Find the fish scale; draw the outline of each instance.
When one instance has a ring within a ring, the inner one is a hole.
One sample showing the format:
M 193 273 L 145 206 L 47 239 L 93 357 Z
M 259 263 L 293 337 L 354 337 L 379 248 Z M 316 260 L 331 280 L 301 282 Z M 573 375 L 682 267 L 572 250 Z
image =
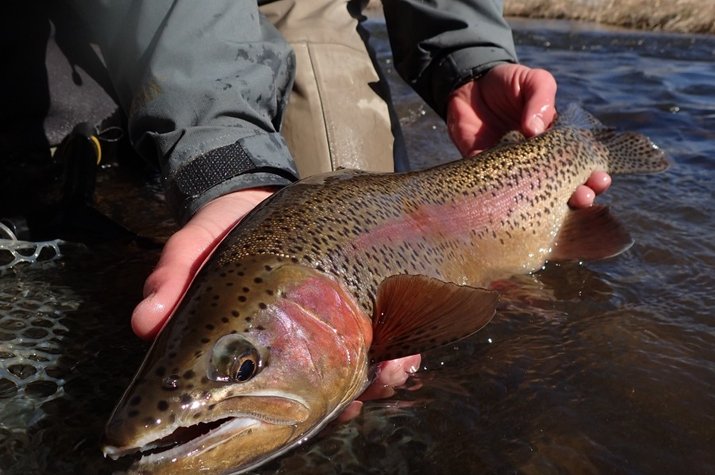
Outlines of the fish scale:
M 501 145 L 477 156 L 422 171 L 397 174 L 372 174 L 350 170 L 309 178 L 285 188 L 261 204 L 232 230 L 205 264 L 158 337 L 108 423 L 105 438 L 105 453 L 115 457 L 139 451 L 146 453 L 134 466 L 138 473 L 238 473 L 257 466 L 309 438 L 353 401 L 369 383 L 369 364 L 445 345 L 477 331 L 493 317 L 497 294 L 484 288 L 494 279 L 539 269 L 547 259 L 595 259 L 619 254 L 633 242 L 620 224 L 602 207 L 573 211 L 566 205 L 570 195 L 595 169 L 611 172 L 654 172 L 668 167 L 663 153 L 644 136 L 608 130 L 582 111 L 569 109 L 554 128 L 533 139 L 506 136 Z

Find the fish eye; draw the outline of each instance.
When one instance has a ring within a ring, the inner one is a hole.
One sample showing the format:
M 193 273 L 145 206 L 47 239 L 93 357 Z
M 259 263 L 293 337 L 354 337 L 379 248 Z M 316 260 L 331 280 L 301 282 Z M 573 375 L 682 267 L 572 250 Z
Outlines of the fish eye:
M 253 344 L 241 335 L 235 334 L 230 334 L 222 336 L 214 345 L 211 355 L 208 371 L 208 377 L 214 381 L 225 382 L 243 382 L 247 381 L 256 375 L 264 365 L 260 354 Z

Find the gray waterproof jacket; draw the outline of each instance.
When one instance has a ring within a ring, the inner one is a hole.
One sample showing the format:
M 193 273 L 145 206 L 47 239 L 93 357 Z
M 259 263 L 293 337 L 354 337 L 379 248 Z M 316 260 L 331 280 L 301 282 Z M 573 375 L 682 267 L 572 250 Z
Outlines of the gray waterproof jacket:
M 294 54 L 275 27 L 259 14 L 257 0 L 230 0 L 203 2 L 188 0 L 155 0 L 143 2 L 105 0 L 80 9 L 88 22 L 95 27 L 94 35 L 100 46 L 120 102 L 129 117 L 129 136 L 140 154 L 159 165 L 164 179 L 168 201 L 180 222 L 185 223 L 204 203 L 229 192 L 260 186 L 286 185 L 297 178 L 296 168 L 279 130 L 293 80 Z M 431 107 L 444 116 L 448 94 L 460 84 L 483 73 L 498 62 L 517 62 L 510 29 L 501 16 L 503 2 L 496 0 L 382 0 L 397 70 Z

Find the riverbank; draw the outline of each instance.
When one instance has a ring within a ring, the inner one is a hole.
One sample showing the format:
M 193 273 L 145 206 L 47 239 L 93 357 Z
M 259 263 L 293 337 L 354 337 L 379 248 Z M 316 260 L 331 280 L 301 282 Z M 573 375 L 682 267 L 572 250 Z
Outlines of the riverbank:
M 560 19 L 594 21 L 604 24 L 636 29 L 690 33 L 700 33 L 715 34 L 715 2 L 711 0 L 562 0 L 505 0 L 504 11 L 506 16 L 533 18 Z
M 577 20 L 596 22 L 603 24 L 635 29 L 687 33 L 715 34 L 715 0 L 547 0 L 504 0 L 504 16 L 531 18 Z M 369 0 L 368 14 L 381 14 L 381 0 Z

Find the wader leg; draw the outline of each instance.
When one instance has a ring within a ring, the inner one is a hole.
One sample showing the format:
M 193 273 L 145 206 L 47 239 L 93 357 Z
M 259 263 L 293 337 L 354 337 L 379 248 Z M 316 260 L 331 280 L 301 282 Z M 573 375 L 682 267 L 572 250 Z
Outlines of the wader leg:
M 360 12 L 357 3 L 344 0 L 278 0 L 262 6 L 261 11 L 279 30 L 295 50 L 297 64 L 296 79 L 283 122 L 282 133 L 296 162 L 300 176 L 304 177 L 341 168 L 350 168 L 374 171 L 393 171 L 396 162 L 399 170 L 405 161 L 398 121 L 390 119 L 396 117 L 391 108 L 386 82 L 378 74 L 369 50 L 362 38 L 358 23 Z

